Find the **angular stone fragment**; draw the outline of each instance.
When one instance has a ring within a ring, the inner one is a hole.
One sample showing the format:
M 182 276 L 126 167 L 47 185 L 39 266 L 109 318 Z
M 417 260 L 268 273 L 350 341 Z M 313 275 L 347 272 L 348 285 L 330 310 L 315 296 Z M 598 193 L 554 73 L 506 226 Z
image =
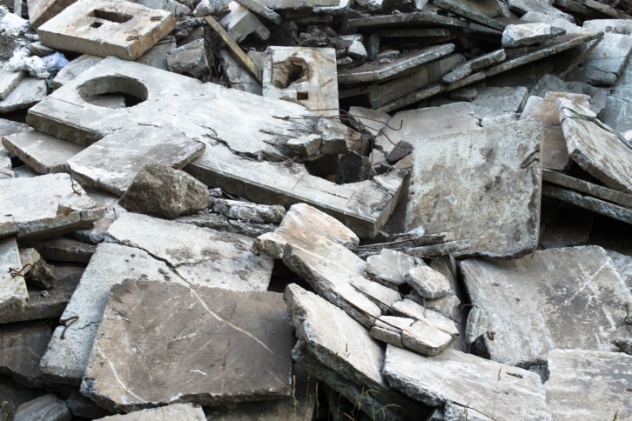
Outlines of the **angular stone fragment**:
M 129 2 L 107 1 L 94 2 L 89 0 L 80 0 L 67 7 L 59 14 L 38 28 L 38 34 L 42 43 L 52 48 L 68 50 L 102 57 L 106 57 L 111 55 L 128 60 L 135 60 L 162 38 L 175 28 L 175 20 L 172 14 L 165 11 L 150 9 L 140 5 Z
M 20 273 L 23 267 L 21 261 L 19 251 L 16 240 L 13 238 L 0 239 L 0 316 L 25 306 L 29 297 L 24 278 Z
M 0 404 L 0 416 L 4 419 L 11 419 L 18 407 L 22 404 L 33 400 L 46 394 L 45 390 L 39 389 L 27 389 L 20 386 L 4 376 L 0 377 L 0 394 L 3 400 Z
M 588 109 L 580 105 L 564 99 L 559 99 L 560 117 L 569 154 L 574 161 L 590 174 L 612 188 L 632 194 L 632 168 L 629 163 L 632 158 L 632 151 L 626 141 L 617 133 L 599 121 L 594 113 Z
M 514 47 L 525 46 L 539 43 L 544 41 L 566 33 L 565 29 L 553 27 L 551 25 L 544 23 L 526 23 L 522 24 L 511 24 L 506 26 L 503 32 L 502 39 L 502 43 L 503 47 Z
M 67 161 L 84 149 L 83 147 L 45 134 L 31 129 L 30 130 L 6 136 L 2 140 L 2 144 L 38 173 L 45 174 L 63 172 L 69 172 Z
M 167 64 L 170 71 L 191 76 L 195 78 L 200 78 L 208 74 L 209 70 L 209 66 L 206 52 L 204 39 L 200 39 L 184 45 L 170 51 L 167 55 Z
M 69 421 L 72 419 L 72 415 L 65 402 L 59 399 L 53 394 L 48 394 L 41 397 L 23 404 L 19 406 L 15 414 L 14 421 L 48 420 L 53 421 Z
M 174 403 L 163 407 L 147 409 L 133 412 L 125 415 L 116 415 L 99 418 L 98 421 L 143 421 L 147 420 L 164 421 L 206 421 L 206 418 L 201 407 L 191 404 Z
M 208 207 L 210 196 L 206 186 L 191 176 L 183 172 L 161 164 L 149 164 L 139 172 L 119 202 L 121 206 L 131 212 L 143 213 L 169 219 L 173 219 L 181 215 L 193 214 Z
M 53 88 L 58 88 L 73 80 L 80 74 L 89 68 L 103 60 L 104 58 L 85 54 L 71 61 L 59 71 L 52 81 Z
M 162 282 L 127 280 L 113 287 L 90 357 L 81 388 L 82 393 L 109 410 L 127 412 L 157 405 L 182 401 L 211 405 L 276 398 L 291 395 L 291 326 L 286 322 L 287 313 L 280 294 L 254 291 L 242 292 Z M 166 342 L 170 345 L 160 351 L 156 344 Z M 133 351 L 130 347 L 120 347 L 121 343 L 135 344 Z M 149 383 L 157 386 L 148 388 Z
M 97 419 L 109 415 L 109 412 L 104 410 L 89 399 L 80 394 L 78 389 L 73 389 L 66 400 L 66 404 L 74 417 L 79 417 L 91 419 Z
M 462 16 L 469 20 L 479 23 L 482 25 L 502 31 L 504 24 L 494 18 L 502 15 L 502 10 L 499 4 L 496 0 L 485 0 L 473 2 L 469 2 L 460 0 L 434 0 L 433 4 L 440 8 L 451 12 L 457 15 Z
M 409 270 L 405 277 L 406 282 L 410 285 L 417 294 L 424 298 L 432 300 L 442 298 L 449 294 L 452 290 L 448 279 L 440 273 L 433 269 L 427 266 L 420 265 Z
M 405 275 L 417 264 L 414 258 L 402 252 L 388 249 L 382 249 L 379 255 L 375 255 L 367 257 L 367 264 L 365 270 L 367 275 L 378 282 L 390 287 L 396 288 L 400 285 L 405 283 Z
M 214 212 L 224 215 L 230 219 L 247 221 L 253 223 L 262 223 L 279 224 L 282 220 L 286 212 L 284 207 L 276 205 L 264 205 L 241 201 L 216 198 L 211 198 L 209 208 Z
M 29 242 L 28 246 L 36 249 L 43 259 L 58 262 L 65 262 L 88 263 L 91 257 L 96 251 L 97 246 L 65 237 L 58 237 L 56 238 Z
M 566 82 L 552 75 L 544 75 L 537 83 L 531 91 L 530 94 L 544 98 L 547 92 L 562 92 L 580 94 L 586 95 L 590 104 L 590 109 L 599 115 L 606 105 L 607 98 L 603 90 L 592 86 L 586 83 L 578 82 Z
M 387 349 L 383 373 L 386 379 L 392 387 L 431 406 L 439 406 L 450 402 L 466 407 L 496 421 L 528 420 L 539 421 L 552 420 L 546 401 L 544 388 L 538 375 L 522 369 L 484 359 L 455 350 L 447 350 L 441 355 L 429 358 L 389 345 Z
M 28 13 L 31 26 L 34 30 L 58 14 L 71 4 L 75 3 L 76 0 L 27 0 Z
M 13 380 L 22 385 L 28 387 L 44 388 L 45 384 L 45 380 L 39 367 L 41 358 L 46 350 L 49 341 L 53 333 L 46 324 L 41 322 L 34 323 L 3 325 L 0 334 L 0 373 L 10 376 Z
M 262 95 L 262 88 L 253 75 L 244 68 L 232 55 L 227 49 L 221 49 L 219 52 L 219 58 L 221 61 L 225 76 L 229 83 L 231 88 L 258 95 Z
M 528 91 L 526 87 L 486 87 L 478 90 L 478 96 L 471 104 L 474 115 L 480 118 L 487 117 L 493 117 L 502 114 L 515 113 L 519 110 L 526 99 Z
M 17 86 L 20 82 L 26 76 L 26 72 L 21 71 L 13 72 L 5 70 L 0 67 L 0 100 L 2 100 L 8 96 Z
M 228 5 L 229 13 L 219 21 L 221 25 L 225 27 L 229 35 L 234 41 L 238 43 L 244 40 L 249 35 L 254 33 L 256 37 L 263 41 L 268 39 L 270 35 L 270 32 L 257 17 L 256 15 L 235 1 L 231 1 Z
M 473 304 L 487 312 L 490 320 L 489 330 L 495 332 L 493 340 L 485 334 L 484 343 L 492 360 L 514 365 L 531 363 L 544 360 L 549 350 L 558 349 L 614 350 L 611 341 L 629 330 L 624 320 L 626 316 L 625 304 L 632 301 L 632 294 L 612 265 L 612 261 L 600 246 L 580 247 L 543 250 L 517 260 L 499 261 L 471 259 L 461 262 L 465 283 Z
M 102 208 L 97 208 L 95 202 L 90 199 L 82 188 L 78 184 L 74 183 L 68 174 L 50 174 L 31 178 L 17 178 L 0 180 L 0 189 L 3 193 L 0 203 L 0 237 L 16 234 L 20 239 L 49 237 L 56 236 L 80 227 L 88 225 L 102 217 L 104 212 Z
M 504 49 L 499 49 L 467 61 L 453 69 L 441 79 L 448 83 L 452 83 L 464 78 L 467 76 L 493 64 L 503 61 L 506 57 Z
M 628 391 L 632 386 L 632 356 L 620 353 L 593 351 L 571 350 L 552 350 L 548 355 L 548 363 L 549 377 L 545 385 L 548 405 L 555 420 L 568 421 L 580 418 L 587 420 L 625 420 L 632 418 L 632 405 L 628 397 Z
M 425 139 L 416 143 L 413 152 L 413 172 L 411 176 L 410 197 L 407 209 L 406 224 L 408 230 L 421 226 L 429 233 L 444 231 L 454 232 L 457 240 L 472 240 L 471 247 L 464 253 L 476 255 L 514 257 L 526 254 L 537 245 L 539 222 L 541 167 L 539 159 L 541 144 L 541 131 L 538 121 L 523 121 L 512 124 L 507 124 Z
M 17 110 L 28 108 L 45 98 L 47 93 L 46 82 L 43 80 L 30 77 L 26 77 L 2 100 L 0 102 L 0 113 L 6 113 Z
M 347 24 L 352 28 L 380 28 L 401 27 L 403 26 L 425 28 L 425 27 L 434 28 L 438 26 L 443 27 L 449 27 L 464 28 L 468 26 L 468 22 L 461 19 L 446 16 L 435 13 L 429 13 L 415 12 L 410 13 L 387 15 L 381 15 L 364 18 L 350 19 Z

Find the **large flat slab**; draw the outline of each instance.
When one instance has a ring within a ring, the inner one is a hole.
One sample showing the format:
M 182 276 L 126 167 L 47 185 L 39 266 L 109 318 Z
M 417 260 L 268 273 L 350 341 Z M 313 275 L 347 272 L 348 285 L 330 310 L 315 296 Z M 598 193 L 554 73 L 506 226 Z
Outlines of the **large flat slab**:
M 19 308 L 23 308 L 29 298 L 24 278 L 20 273 L 22 266 L 18 246 L 15 238 L 6 238 L 0 240 L 0 316 L 9 313 Z
M 529 371 L 477 357 L 473 355 L 450 349 L 438 356 L 430 358 L 421 356 L 388 344 L 383 371 L 384 376 L 392 387 L 431 406 L 440 406 L 450 402 L 467 408 L 463 419 L 468 419 L 468 411 L 481 419 L 501 421 L 526 420 L 540 421 L 552 420 L 546 401 L 544 388 L 538 375 Z
M 456 240 L 472 240 L 471 246 L 464 254 L 497 257 L 518 257 L 534 249 L 537 244 L 539 221 L 541 174 L 540 156 L 541 134 L 539 123 L 534 121 L 523 121 L 423 139 L 415 143 L 413 153 L 413 168 L 406 218 L 406 230 L 423 227 L 427 233 L 453 232 Z
M 40 26 L 37 31 L 42 43 L 50 47 L 103 57 L 114 56 L 129 60 L 135 60 L 175 28 L 175 20 L 173 14 L 162 10 L 150 9 L 134 3 L 102 0 L 96 2 L 89 0 L 80 0 L 67 7 L 57 15 Z
M 626 303 L 632 300 L 632 295 L 604 250 L 596 246 L 581 247 L 552 249 L 535 252 L 530 256 L 508 261 L 469 259 L 461 263 L 467 290 L 474 305 L 488 313 L 490 324 L 489 330 L 495 332 L 493 341 L 485 334 L 483 339 L 492 360 L 514 365 L 531 363 L 545 360 L 549 349 L 578 349 L 612 351 L 616 349 L 611 343 L 613 338 L 629 335 L 630 326 L 625 323 Z
M 0 237 L 17 234 L 20 239 L 57 236 L 83 226 L 87 226 L 102 217 L 104 212 L 102 208 L 98 208 L 79 185 L 73 182 L 68 174 L 50 174 L 37 177 L 27 178 L 15 178 L 0 180 L 0 190 L 4 193 L 0 199 Z
M 632 404 L 628 396 L 632 387 L 632 356 L 622 353 L 595 351 L 569 350 L 553 350 L 548 355 L 549 378 L 545 384 L 548 404 L 555 421 L 567 421 L 580 419 L 588 421 L 607 420 L 627 420 L 632 419 Z
M 281 294 L 269 292 L 242 292 L 196 286 L 192 287 L 166 282 L 128 280 L 113 287 L 90 357 L 80 392 L 107 409 L 126 412 L 168 403 L 192 402 L 204 405 L 214 405 L 284 397 L 291 395 L 291 349 L 293 341 L 291 326 L 286 322 L 287 314 Z

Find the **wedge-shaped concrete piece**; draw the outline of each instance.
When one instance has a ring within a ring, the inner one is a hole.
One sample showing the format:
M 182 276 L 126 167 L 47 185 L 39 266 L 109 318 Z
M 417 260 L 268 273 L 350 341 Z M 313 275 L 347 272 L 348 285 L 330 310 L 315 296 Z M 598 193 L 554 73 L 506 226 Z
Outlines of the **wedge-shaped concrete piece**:
M 268 289 L 274 261 L 266 256 L 256 256 L 250 250 L 253 244 L 253 239 L 242 235 L 217 231 L 129 212 L 119 217 L 109 228 L 108 234 L 113 240 L 125 245 L 143 250 L 158 260 L 164 262 L 187 283 L 236 290 L 253 290 L 264 291 Z
M 32 323 L 3 325 L 0 335 L 0 373 L 10 376 L 13 380 L 22 385 L 31 388 L 43 388 L 45 385 L 45 380 L 40 369 L 40 360 L 46 349 L 51 336 L 52 332 L 47 324 L 39 322 Z
M 27 0 L 28 13 L 30 22 L 32 28 L 36 29 L 44 23 L 61 12 L 67 7 L 75 2 L 77 0 Z
M 559 99 L 560 117 L 569 154 L 574 161 L 590 174 L 611 188 L 623 191 L 627 193 L 632 193 L 632 168 L 630 164 L 632 160 L 632 149 L 620 135 L 599 121 L 594 113 L 587 108 L 568 100 Z
M 50 174 L 42 176 L 29 178 L 16 178 L 0 180 L 0 190 L 2 194 L 0 201 L 0 237 L 16 234 L 21 239 L 31 239 L 57 236 L 81 227 L 88 226 L 103 216 L 104 212 L 103 208 L 96 207 L 95 203 L 78 184 L 74 182 L 68 174 Z
M 431 406 L 441 406 L 449 402 L 466 407 L 484 416 L 486 420 L 505 421 L 523 420 L 542 421 L 552 420 L 546 401 L 544 388 L 538 375 L 522 369 L 480 358 L 473 355 L 450 349 L 437 357 L 428 358 L 388 344 L 383 372 L 386 379 L 392 387 Z
M 100 421 L 147 421 L 151 420 L 160 421 L 206 421 L 206 418 L 201 407 L 191 404 L 174 403 L 163 407 L 142 410 L 123 415 L 115 415 L 97 419 Z
M 27 131 L 7 136 L 2 139 L 3 146 L 16 155 L 24 162 L 40 174 L 45 174 L 63 172 L 69 172 L 67 161 L 76 155 L 85 148 L 73 143 L 58 139 L 32 129 Z
M 16 309 L 24 307 L 29 298 L 24 277 L 20 274 L 22 267 L 18 246 L 15 238 L 0 239 L 0 315 L 7 314 Z
M 565 29 L 553 27 L 546 23 L 525 23 L 523 24 L 513 24 L 507 25 L 504 29 L 502 37 L 502 43 L 503 47 L 518 47 L 536 44 L 566 33 Z
M 441 273 L 427 266 L 419 266 L 411 269 L 406 275 L 406 281 L 418 295 L 424 298 L 432 300 L 442 298 L 451 293 L 452 289 L 449 280 Z
M 94 187 L 102 189 L 117 195 L 122 196 L 140 171 L 147 164 L 158 163 L 171 166 L 177 169 L 184 167 L 202 154 L 205 148 L 203 144 L 187 137 L 182 131 L 175 127 L 164 127 L 158 128 L 133 128 L 121 130 L 107 136 L 71 158 L 68 162 L 71 172 L 80 180 Z
M 456 240 L 471 240 L 471 247 L 463 253 L 496 257 L 518 257 L 536 248 L 539 228 L 541 173 L 540 161 L 541 133 L 539 122 L 533 121 L 523 121 L 419 140 L 414 146 L 410 193 L 406 217 L 407 231 L 422 226 L 427 233 L 453 231 Z
M 625 323 L 627 302 L 632 302 L 632 294 L 613 266 L 611 259 L 600 246 L 551 249 L 537 252 L 529 256 L 509 261 L 469 259 L 461 263 L 466 286 L 473 304 L 487 312 L 490 322 L 490 330 L 495 332 L 494 339 L 484 335 L 484 342 L 493 360 L 513 365 L 526 364 L 545 359 L 549 349 L 579 349 L 612 351 L 616 349 L 610 342 L 617 337 L 629 335 L 630 327 Z
M 545 385 L 548 404 L 555 421 L 570 421 L 580 418 L 587 421 L 608 420 L 627 420 L 632 419 L 632 403 L 628 397 L 632 386 L 632 356 L 621 353 L 594 351 L 570 350 L 553 350 L 548 355 L 548 363 L 549 377 Z
M 48 21 L 38 28 L 38 34 L 42 43 L 52 48 L 66 50 L 103 57 L 114 56 L 128 60 L 135 60 L 175 28 L 175 20 L 172 14 L 162 10 L 150 9 L 135 3 L 103 0 L 96 1 L 90 0 L 80 0 L 66 8 L 56 16 Z
M 45 98 L 47 93 L 46 82 L 47 81 L 30 77 L 28 77 L 21 80 L 19 84 L 2 100 L 0 102 L 0 113 L 6 113 L 17 110 L 28 108 Z
M 113 287 L 92 351 L 81 388 L 82 393 L 108 410 L 127 412 L 168 403 L 192 402 L 204 405 L 215 405 L 278 398 L 291 395 L 291 351 L 293 340 L 291 327 L 287 322 L 287 313 L 281 294 L 269 292 L 235 291 L 197 286 L 186 286 L 162 281 L 127 280 Z

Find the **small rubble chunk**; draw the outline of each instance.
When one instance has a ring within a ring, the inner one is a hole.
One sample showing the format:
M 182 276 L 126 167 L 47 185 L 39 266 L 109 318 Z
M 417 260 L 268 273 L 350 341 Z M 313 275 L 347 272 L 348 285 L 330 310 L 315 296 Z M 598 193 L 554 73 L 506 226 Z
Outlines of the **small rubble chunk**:
M 26 76 L 26 72 L 20 71 L 10 71 L 3 69 L 0 65 L 0 100 L 5 99 L 18 85 Z
M 395 289 L 400 285 L 406 283 L 405 277 L 408 272 L 418 264 L 414 258 L 402 252 L 384 248 L 379 255 L 368 256 L 365 271 L 370 278 L 387 286 Z
M 264 205 L 242 201 L 223 199 L 213 197 L 210 200 L 209 208 L 214 212 L 221 214 L 232 220 L 241 220 L 254 223 L 271 224 L 278 224 L 282 221 L 286 211 L 282 206 L 276 205 Z
M 205 414 L 201 407 L 191 404 L 175 403 L 163 407 L 147 409 L 133 412 L 123 415 L 114 415 L 101 418 L 95 421 L 147 421 L 151 420 L 158 421 L 206 421 Z
M 451 285 L 447 278 L 435 270 L 427 266 L 419 265 L 409 270 L 405 276 L 405 281 L 412 287 L 414 291 L 422 297 L 431 300 L 442 298 L 446 296 L 452 292 Z
M 2 100 L 0 102 L 0 113 L 6 113 L 17 110 L 28 108 L 45 98 L 47 93 L 46 82 L 47 81 L 30 77 L 26 77 L 20 81 L 18 85 Z
M 478 97 L 469 104 L 471 104 L 474 115 L 480 118 L 488 117 L 494 117 L 505 114 L 516 113 L 522 106 L 526 99 L 528 92 L 527 88 L 523 87 L 489 87 L 478 89 Z
M 632 386 L 632 356 L 620 353 L 597 351 L 571 350 L 552 350 L 548 355 L 548 363 L 549 377 L 545 385 L 548 405 L 555 420 L 566 421 L 575 420 L 579 418 L 587 420 L 623 420 L 632 418 L 632 405 L 628 397 L 628 391 Z
M 229 35 L 235 42 L 240 43 L 249 35 L 254 33 L 256 37 L 263 41 L 268 39 L 270 35 L 270 32 L 257 17 L 256 15 L 235 1 L 231 1 L 228 5 L 230 12 L 219 21 L 220 24 L 225 27 Z
M 536 44 L 566 33 L 566 30 L 561 28 L 557 28 L 545 23 L 526 23 L 522 24 L 511 24 L 506 26 L 503 32 L 502 39 L 502 43 L 503 47 L 511 48 Z
M 90 0 L 80 0 L 67 7 L 57 15 L 39 27 L 37 32 L 42 43 L 55 49 L 66 50 L 103 57 L 114 56 L 128 60 L 135 60 L 175 28 L 175 20 L 173 14 L 165 11 L 152 9 L 131 2 L 109 1 L 104 0 L 97 3 Z
M 54 394 L 48 394 L 41 397 L 23 404 L 18 407 L 13 421 L 29 421 L 36 420 L 59 421 L 70 421 L 73 416 L 63 400 L 58 399 Z
M 43 388 L 46 383 L 39 366 L 41 358 L 46 350 L 47 346 L 52 335 L 51 329 L 44 322 L 32 322 L 24 324 L 3 325 L 0 337 L 0 373 L 8 376 L 21 385 L 31 388 Z
M 207 208 L 210 198 L 207 187 L 196 179 L 188 174 L 159 163 L 147 165 L 138 173 L 118 203 L 130 212 L 143 213 L 167 219 L 173 219 L 179 216 L 192 214 Z
M 615 269 L 605 250 L 596 245 L 535 251 L 532 255 L 508 261 L 469 259 L 461 262 L 464 279 L 472 304 L 486 311 L 489 317 L 489 330 L 494 332 L 494 336 L 483 335 L 484 344 L 492 360 L 514 365 L 522 364 L 529 365 L 537 361 L 543 361 L 550 349 L 576 349 L 614 351 L 612 340 L 629 332 L 626 322 L 626 303 L 632 302 L 632 294 Z
M 200 39 L 171 50 L 167 55 L 167 65 L 169 70 L 176 73 L 187 75 L 196 78 L 201 78 L 209 74 L 209 65 L 206 52 L 204 39 Z
M 68 174 L 50 174 L 31 178 L 16 178 L 0 180 L 0 189 L 3 193 L 3 197 L 0 201 L 0 237 L 16 234 L 19 239 L 32 239 L 56 236 L 90 224 L 103 216 L 104 209 L 96 207 L 95 203 L 78 184 L 74 182 Z
M 291 345 L 293 340 L 281 294 L 256 291 L 236 291 L 198 286 L 190 286 L 161 281 L 127 280 L 113 287 L 94 344 L 81 387 L 81 392 L 107 410 L 127 412 L 167 403 L 192 402 L 204 405 L 218 405 L 291 396 Z M 160 353 L 155 344 L 166 341 L 171 345 Z M 135 344 L 133 351 L 130 347 L 120 347 L 121 343 Z M 161 379 L 148 380 L 150 375 Z
M 523 369 L 483 359 L 473 355 L 450 349 L 435 357 L 428 358 L 388 344 L 387 348 L 383 373 L 390 386 L 431 406 L 440 406 L 450 402 L 469 408 L 491 419 L 499 421 L 528 420 L 539 421 L 552 420 L 546 401 L 545 390 L 538 375 Z
M 25 306 L 29 297 L 23 275 L 21 273 L 23 266 L 21 262 L 18 246 L 15 238 L 6 238 L 0 240 L 0 316 L 13 311 L 17 308 L 21 308 Z
M 413 169 L 406 218 L 406 228 L 410 230 L 422 226 L 428 233 L 448 231 L 454 232 L 457 240 L 471 240 L 471 247 L 462 254 L 501 257 L 517 257 L 528 253 L 536 247 L 539 227 L 541 165 L 539 160 L 541 144 L 541 132 L 539 122 L 528 120 L 424 139 L 415 144 L 413 154 Z M 481 212 L 489 213 L 490 217 L 482 217 Z M 471 206 L 475 206 L 478 212 L 472 212 Z M 469 180 L 469 184 L 464 184 L 462 180 Z

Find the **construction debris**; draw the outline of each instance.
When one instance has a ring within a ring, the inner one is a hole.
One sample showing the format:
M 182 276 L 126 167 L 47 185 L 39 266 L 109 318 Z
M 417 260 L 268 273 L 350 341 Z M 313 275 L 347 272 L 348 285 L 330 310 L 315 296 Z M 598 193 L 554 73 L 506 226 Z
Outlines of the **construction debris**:
M 469 420 L 624 420 L 632 417 L 629 359 L 632 352 L 632 62 L 632 1 L 548 0 L 0 0 L 0 419 L 7 420 L 129 419 L 454 421 Z

